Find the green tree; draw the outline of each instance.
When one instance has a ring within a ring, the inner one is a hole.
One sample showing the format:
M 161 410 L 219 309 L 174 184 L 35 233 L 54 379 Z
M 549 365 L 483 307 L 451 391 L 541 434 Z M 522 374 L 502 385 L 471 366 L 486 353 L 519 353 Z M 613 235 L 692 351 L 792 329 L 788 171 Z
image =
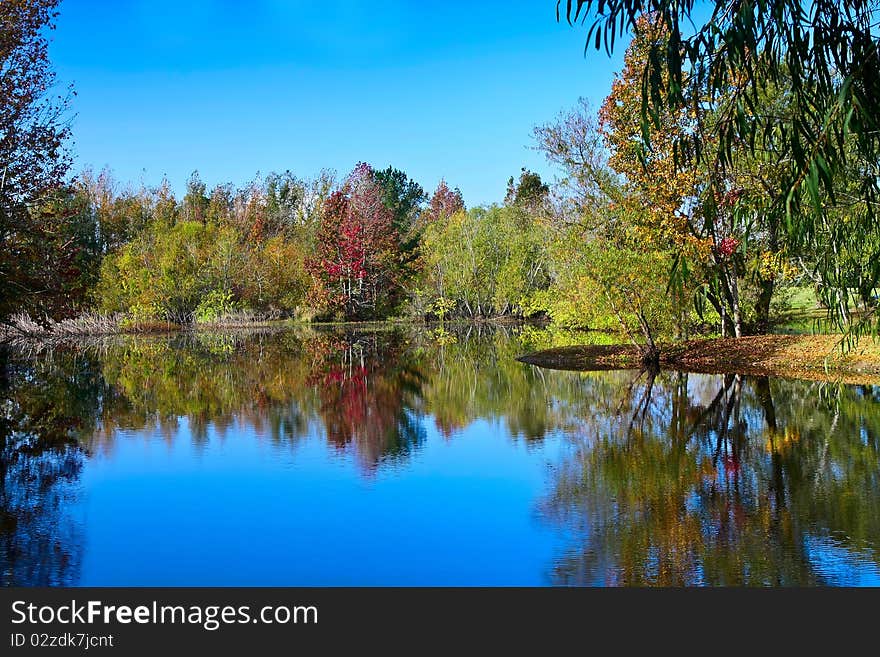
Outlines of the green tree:
M 198 171 L 193 171 L 188 180 L 186 186 L 186 192 L 181 202 L 181 215 L 184 220 L 204 223 L 207 219 L 207 211 L 210 200 L 206 195 L 206 186 L 201 180 Z
M 43 258 L 31 260 L 30 265 L 46 272 L 43 288 L 41 307 L 57 318 L 70 316 L 84 309 L 91 301 L 91 293 L 98 279 L 103 254 L 99 238 L 100 227 L 90 207 L 88 198 L 79 184 L 61 186 L 30 210 L 30 214 L 36 222 L 32 236 L 41 242 L 42 248 L 31 254 Z
M 235 238 L 230 229 L 188 221 L 181 221 L 168 228 L 159 223 L 154 226 L 154 230 L 143 233 L 116 253 L 104 259 L 97 291 L 102 310 L 109 312 L 126 312 L 135 321 L 159 320 L 183 324 L 191 322 L 202 298 L 212 290 L 222 289 L 225 282 L 236 279 L 235 270 L 223 270 L 220 265 L 231 266 L 225 258 L 214 258 L 217 251 L 223 251 L 223 245 L 233 242 Z
M 546 211 L 550 190 L 548 185 L 543 182 L 539 174 L 533 172 L 523 167 L 518 180 L 514 181 L 513 176 L 508 179 L 505 204 L 518 206 L 533 214 L 537 214 Z
M 454 301 L 458 314 L 470 317 L 510 314 L 521 315 L 530 308 L 532 295 L 547 284 L 545 240 L 545 226 L 521 208 L 492 206 L 456 212 L 447 218 L 434 221 L 426 226 L 422 244 L 424 275 L 432 297 Z
M 402 171 L 390 166 L 384 170 L 374 172 L 373 176 L 383 191 L 383 202 L 393 214 L 393 222 L 398 238 L 398 247 L 401 254 L 401 263 L 402 285 L 406 285 L 410 279 L 415 276 L 419 266 L 418 257 L 418 249 L 420 237 L 419 228 L 420 224 L 419 217 L 424 203 L 427 197 L 422 187 L 416 182 L 412 180 Z
M 640 159 L 634 151 L 639 139 L 630 132 L 639 128 L 625 120 L 634 105 L 625 101 L 634 88 L 619 77 L 603 107 L 600 122 L 584 100 L 552 122 L 534 129 L 538 145 L 550 162 L 562 167 L 559 196 L 568 201 L 561 206 L 561 221 L 555 221 L 548 237 L 550 287 L 534 296 L 534 304 L 561 325 L 623 331 L 629 340 L 641 348 L 646 362 L 657 363 L 660 339 L 686 336 L 691 322 L 686 309 L 684 285 L 671 289 L 667 282 L 676 250 L 687 246 L 693 235 L 679 228 L 686 207 L 687 181 L 676 176 L 667 159 Z M 638 40 L 627 51 L 626 64 L 637 60 Z M 612 122 L 610 135 L 602 129 Z
M 373 175 L 375 180 L 383 190 L 383 201 L 393 214 L 395 228 L 401 236 L 409 236 L 418 216 L 421 206 L 427 198 L 423 188 L 416 182 L 410 179 L 405 172 L 390 166 L 383 170 L 375 170 Z

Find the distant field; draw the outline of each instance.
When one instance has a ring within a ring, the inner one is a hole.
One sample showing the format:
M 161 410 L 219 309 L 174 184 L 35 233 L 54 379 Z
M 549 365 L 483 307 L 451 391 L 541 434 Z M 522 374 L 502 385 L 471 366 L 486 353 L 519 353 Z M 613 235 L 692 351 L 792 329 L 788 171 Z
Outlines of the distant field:
M 799 310 L 814 310 L 818 308 L 818 301 L 813 288 L 808 286 L 789 288 L 789 298 L 792 309 Z
M 820 306 L 813 287 L 808 286 L 792 288 L 787 288 L 785 292 L 788 308 L 782 316 L 773 327 L 773 332 L 783 334 L 826 334 L 836 332 L 835 328 L 827 321 L 825 309 Z

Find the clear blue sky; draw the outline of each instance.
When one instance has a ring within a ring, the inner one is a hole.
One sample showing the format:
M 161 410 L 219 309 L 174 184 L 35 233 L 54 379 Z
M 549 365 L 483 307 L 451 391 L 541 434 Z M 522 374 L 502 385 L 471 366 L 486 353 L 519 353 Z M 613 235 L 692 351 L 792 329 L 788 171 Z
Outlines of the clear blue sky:
M 253 0 L 248 2 L 225 0 L 63 0 L 50 51 L 60 81 L 75 84 L 74 147 L 77 167 L 110 168 L 119 181 L 154 185 L 165 175 L 179 191 L 195 168 L 209 186 L 222 182 L 245 183 L 257 173 L 287 170 L 309 177 L 325 166 L 345 175 L 360 159 L 382 169 L 389 164 L 404 170 L 430 192 L 442 177 L 461 188 L 468 206 L 502 200 L 507 178 L 524 166 L 553 177 L 541 154 L 532 150 L 531 129 L 584 96 L 600 104 L 622 59 L 620 51 L 611 59 L 592 50 L 584 57 L 586 29 L 556 22 L 554 0 L 459 2 Z

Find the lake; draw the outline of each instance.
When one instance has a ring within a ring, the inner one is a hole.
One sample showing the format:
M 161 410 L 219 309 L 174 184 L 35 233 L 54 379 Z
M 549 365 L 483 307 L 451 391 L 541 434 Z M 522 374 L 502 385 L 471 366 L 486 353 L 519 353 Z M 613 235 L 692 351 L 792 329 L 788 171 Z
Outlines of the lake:
M 3 586 L 396 585 L 880 585 L 880 388 L 741 376 L 629 371 L 570 372 L 541 369 L 515 360 L 523 353 L 549 345 L 547 335 L 534 328 L 463 327 L 441 333 L 388 326 L 377 330 L 343 329 L 121 338 L 48 348 L 9 348 L 0 385 L 0 576 Z

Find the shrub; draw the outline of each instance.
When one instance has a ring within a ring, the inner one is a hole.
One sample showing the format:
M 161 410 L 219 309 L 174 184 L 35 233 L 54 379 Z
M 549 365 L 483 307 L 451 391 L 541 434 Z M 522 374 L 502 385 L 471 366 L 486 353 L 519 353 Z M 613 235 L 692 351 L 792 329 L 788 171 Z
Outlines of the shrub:
M 223 290 L 215 289 L 206 294 L 195 309 L 194 318 L 197 323 L 211 323 L 231 313 L 237 309 L 237 305 L 234 300 L 231 292 Z

